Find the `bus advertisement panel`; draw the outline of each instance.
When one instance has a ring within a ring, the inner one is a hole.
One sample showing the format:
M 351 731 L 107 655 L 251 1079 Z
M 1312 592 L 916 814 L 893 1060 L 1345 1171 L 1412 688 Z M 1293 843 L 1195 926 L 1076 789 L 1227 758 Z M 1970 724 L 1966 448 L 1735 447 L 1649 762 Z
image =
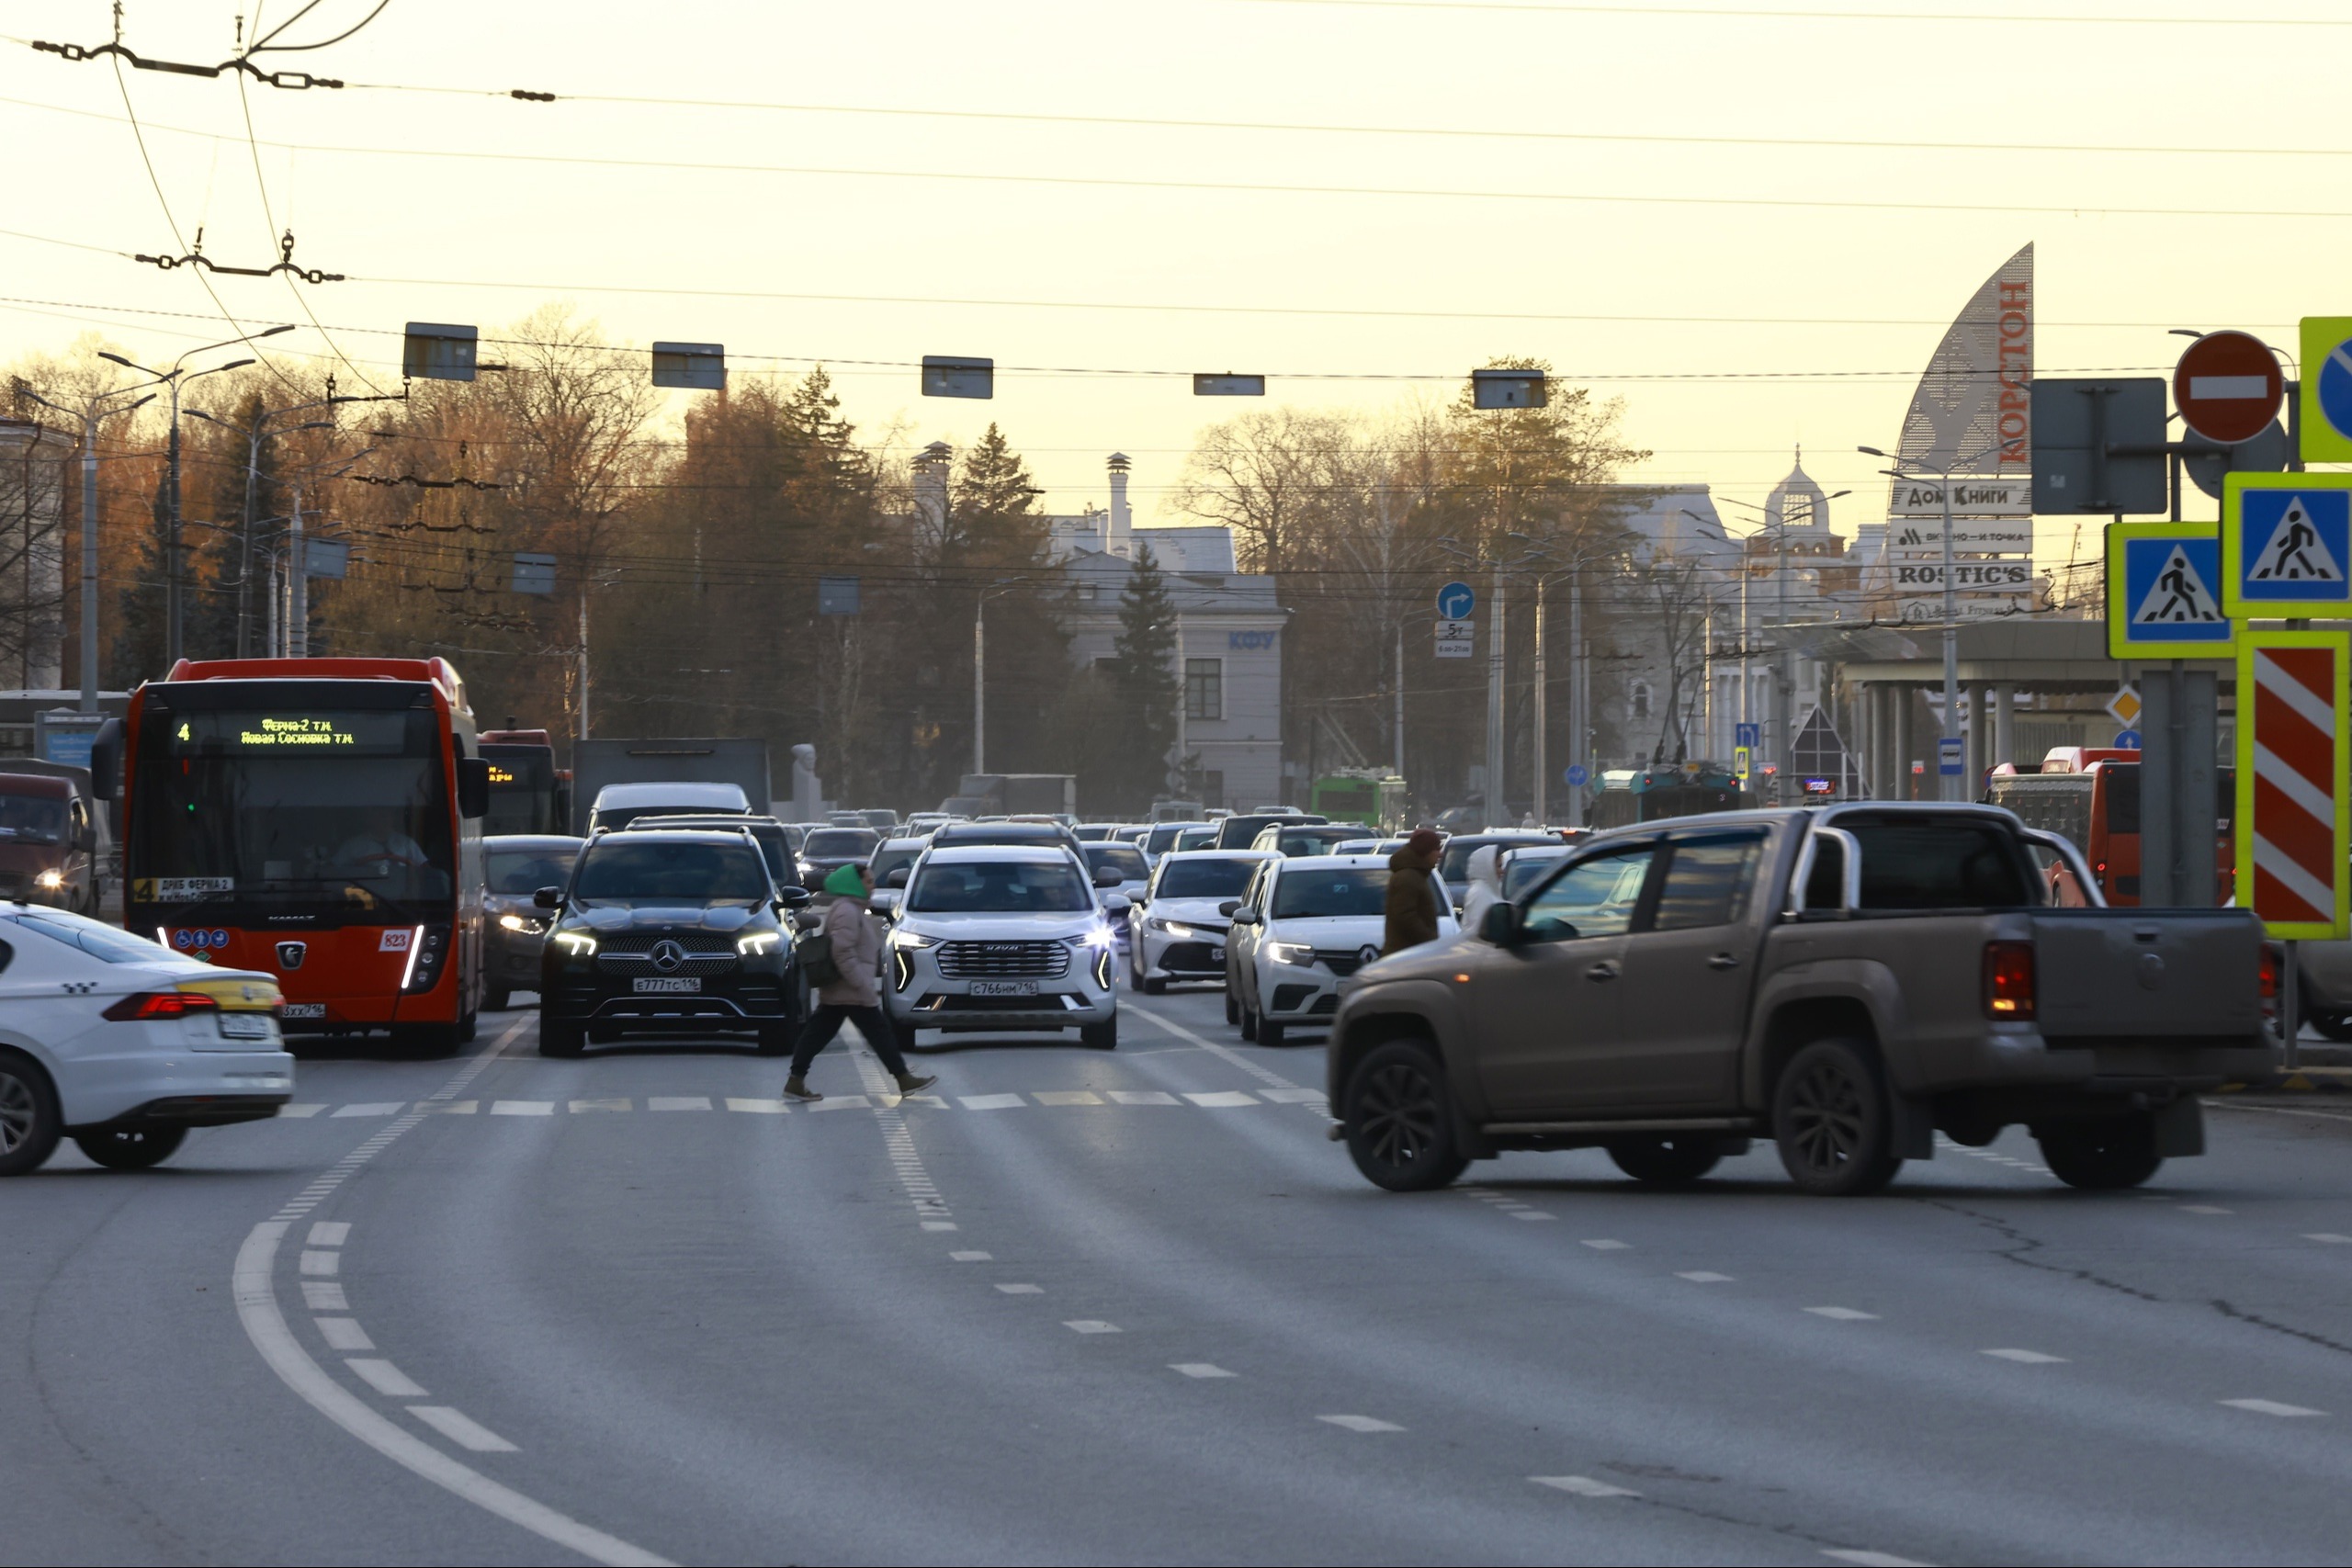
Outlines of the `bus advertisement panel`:
M 189 662 L 132 694 L 119 739 L 125 787 L 125 925 L 192 957 L 279 976 L 287 1033 L 386 1031 L 418 1053 L 446 1053 L 471 1036 L 481 994 L 483 874 L 481 820 L 488 803 L 489 764 L 478 757 L 462 682 L 444 660 L 320 659 Z

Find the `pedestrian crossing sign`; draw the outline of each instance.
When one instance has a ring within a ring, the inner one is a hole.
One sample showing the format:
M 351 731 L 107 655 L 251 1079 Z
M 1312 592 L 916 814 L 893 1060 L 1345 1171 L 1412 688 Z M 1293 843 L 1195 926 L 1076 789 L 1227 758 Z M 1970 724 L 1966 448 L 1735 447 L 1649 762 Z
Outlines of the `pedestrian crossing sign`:
M 2231 656 L 2237 627 L 2224 611 L 2220 590 L 2222 580 L 2221 539 L 2214 523 L 2115 523 L 2107 530 L 2109 655 L 2115 660 L 2224 659 Z
M 2352 473 L 2230 473 L 2225 479 L 2222 521 L 2222 609 L 2231 618 L 2344 618 L 2352 614 Z

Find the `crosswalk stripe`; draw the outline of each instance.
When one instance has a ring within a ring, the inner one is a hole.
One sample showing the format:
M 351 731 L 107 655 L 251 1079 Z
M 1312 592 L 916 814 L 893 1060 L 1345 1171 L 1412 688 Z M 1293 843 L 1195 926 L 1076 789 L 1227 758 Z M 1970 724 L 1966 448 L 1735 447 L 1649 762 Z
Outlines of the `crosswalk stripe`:
M 1251 1092 L 1239 1090 L 1197 1091 L 1058 1089 L 945 1097 L 931 1094 L 882 1100 L 883 1104 L 942 1111 L 957 1108 L 988 1111 L 1027 1107 L 1067 1108 L 1105 1106 L 1235 1109 L 1263 1104 L 1321 1103 L 1321 1091 L 1269 1088 Z M 586 1097 L 560 1100 L 498 1100 L 488 1103 L 489 1116 L 514 1117 L 631 1113 L 640 1108 L 635 1097 Z M 781 1116 L 792 1112 L 792 1102 L 778 1098 L 702 1096 L 645 1096 L 643 1110 L 659 1112 L 723 1110 L 737 1113 Z M 308 1104 L 281 1108 L 281 1114 L 288 1117 L 383 1118 L 408 1110 L 408 1102 L 356 1102 L 342 1106 Z M 832 1095 L 803 1108 L 812 1111 L 874 1109 L 874 1098 L 862 1095 Z M 418 1111 L 438 1115 L 481 1115 L 481 1100 L 420 1102 Z

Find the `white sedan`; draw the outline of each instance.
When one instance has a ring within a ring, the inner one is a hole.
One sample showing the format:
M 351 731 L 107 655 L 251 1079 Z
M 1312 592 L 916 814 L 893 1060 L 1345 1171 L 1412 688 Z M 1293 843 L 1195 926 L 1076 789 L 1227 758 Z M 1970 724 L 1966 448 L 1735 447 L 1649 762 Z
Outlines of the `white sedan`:
M 293 1093 L 293 1059 L 284 1049 L 276 1014 L 282 998 L 273 976 L 209 966 L 93 919 L 37 906 L 0 901 L 0 1177 L 36 1170 L 68 1134 L 94 1162 L 116 1169 L 144 1169 L 177 1150 L 188 1129 L 272 1118 Z
M 1279 1047 L 1291 1027 L 1323 1028 L 1338 1006 L 1340 980 L 1379 958 L 1385 933 L 1385 902 L 1391 872 L 1386 856 L 1305 856 L 1271 860 L 1261 866 L 1232 912 L 1233 926 L 1227 945 L 1228 1020 L 1238 1023 L 1244 1039 Z M 1442 883 L 1431 871 L 1432 897 L 1437 902 L 1439 941 L 1459 933 Z
M 1161 856 L 1143 897 L 1134 902 L 1129 914 L 1129 978 L 1136 990 L 1161 994 L 1171 981 L 1224 981 L 1229 919 L 1223 907 L 1240 897 L 1257 866 L 1274 856 L 1271 852 L 1249 851 L 1169 852 Z

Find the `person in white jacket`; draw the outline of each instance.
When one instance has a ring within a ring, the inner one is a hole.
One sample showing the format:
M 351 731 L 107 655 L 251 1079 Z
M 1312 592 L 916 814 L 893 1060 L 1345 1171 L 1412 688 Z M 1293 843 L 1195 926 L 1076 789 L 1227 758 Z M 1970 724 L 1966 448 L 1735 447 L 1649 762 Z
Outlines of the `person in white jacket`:
M 1465 896 L 1461 920 L 1461 930 L 1475 935 L 1482 932 L 1485 911 L 1501 899 L 1498 863 L 1501 846 L 1488 845 L 1474 851 L 1466 865 L 1470 886 Z

